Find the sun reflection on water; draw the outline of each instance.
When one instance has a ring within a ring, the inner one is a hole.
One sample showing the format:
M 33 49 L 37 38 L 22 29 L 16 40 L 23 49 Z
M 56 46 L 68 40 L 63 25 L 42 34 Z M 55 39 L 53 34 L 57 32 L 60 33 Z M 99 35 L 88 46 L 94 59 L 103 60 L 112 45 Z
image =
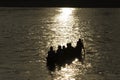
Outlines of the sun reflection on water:
M 76 59 L 72 62 L 73 63 L 69 65 L 67 64 L 66 63 L 65 67 L 61 67 L 61 70 L 56 70 L 53 75 L 54 75 L 54 78 L 52 79 L 57 80 L 76 80 L 76 76 L 80 75 L 79 76 L 85 75 L 84 74 L 88 67 L 89 69 L 91 66 L 91 64 L 85 64 L 83 65 L 80 61 L 79 63 L 78 59 Z M 81 80 L 80 77 L 79 80 Z
M 78 36 L 79 32 L 78 33 L 78 28 L 74 28 L 76 27 L 74 26 L 76 23 L 74 17 L 74 13 L 73 15 L 74 11 L 74 8 L 60 8 L 58 11 L 61 13 L 57 15 L 56 15 L 54 19 L 54 22 L 55 20 L 57 24 L 52 25 L 51 30 L 55 32 L 55 34 L 52 34 L 53 40 L 52 41 L 52 45 L 56 47 L 59 45 L 65 45 L 66 47 L 66 43 L 70 42 L 74 44 L 72 45 L 76 45 L 73 43 L 76 42 L 78 40 Z

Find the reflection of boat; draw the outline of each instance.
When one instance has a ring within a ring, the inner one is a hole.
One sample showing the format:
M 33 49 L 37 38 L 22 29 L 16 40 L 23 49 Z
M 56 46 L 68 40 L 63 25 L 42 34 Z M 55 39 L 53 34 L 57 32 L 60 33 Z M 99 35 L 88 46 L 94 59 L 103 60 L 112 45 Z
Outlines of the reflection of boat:
M 58 67 L 63 66 L 65 66 L 65 64 L 71 64 L 74 59 L 75 61 L 76 57 L 79 61 L 83 62 L 83 61 L 85 57 L 85 54 L 84 56 L 82 49 L 83 51 L 83 43 L 82 43 L 78 41 L 77 46 L 75 48 L 71 46 L 71 43 L 69 43 L 67 44 L 67 48 L 61 49 L 59 50 L 58 48 L 59 51 L 55 53 L 55 51 L 51 51 L 50 54 L 49 53 L 46 59 L 47 59 L 47 66 L 49 70 L 54 70 L 55 68 L 55 66 L 60 66 Z M 52 50 L 53 50 L 52 46 L 51 49 Z

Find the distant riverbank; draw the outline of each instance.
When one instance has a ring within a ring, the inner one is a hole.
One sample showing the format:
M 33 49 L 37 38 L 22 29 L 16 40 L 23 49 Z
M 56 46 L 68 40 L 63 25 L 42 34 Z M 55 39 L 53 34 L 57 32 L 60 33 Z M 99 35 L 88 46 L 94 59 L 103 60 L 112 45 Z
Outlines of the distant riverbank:
M 38 1 L 34 1 L 30 0 L 31 1 L 1 1 L 0 3 L 0 7 L 103 7 L 101 8 L 105 7 L 108 8 L 106 7 L 110 8 L 115 7 L 120 7 L 120 3 L 116 1 L 108 1 L 104 0 L 106 1 L 102 1 L 96 0 L 97 1 L 94 0 L 90 1 L 92 0 L 88 1 L 87 0 L 81 1 L 76 1 L 78 0 L 74 1 L 69 0 L 68 2 L 68 0 L 64 1 L 60 0 L 59 2 L 55 0 L 51 0 L 47 1 L 49 0 Z

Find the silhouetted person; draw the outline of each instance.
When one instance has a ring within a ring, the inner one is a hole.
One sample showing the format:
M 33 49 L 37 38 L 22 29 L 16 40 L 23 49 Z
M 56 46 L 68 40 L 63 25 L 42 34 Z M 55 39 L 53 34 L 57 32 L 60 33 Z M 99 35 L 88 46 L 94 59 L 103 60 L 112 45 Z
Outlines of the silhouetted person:
M 64 56 L 65 50 L 65 46 L 63 46 L 61 50 L 61 55 Z
M 74 53 L 74 49 L 71 44 L 72 43 L 67 43 L 67 47 L 66 52 L 67 52 L 66 55 L 67 53 L 67 58 L 70 59 L 72 59 L 74 56 L 73 57 Z
M 78 42 L 77 40 L 77 46 L 76 47 L 84 48 L 83 42 L 80 38 Z
M 51 46 L 49 51 L 48 52 L 47 60 L 48 64 L 51 64 L 55 62 L 55 51 L 54 51 L 52 46 Z
M 57 63 L 59 63 L 60 64 L 62 59 L 61 58 L 62 53 L 62 49 L 60 45 L 58 45 L 58 48 L 56 54 L 56 59 Z
M 76 52 L 76 56 L 80 59 L 82 59 L 82 49 L 84 49 L 84 47 L 83 43 L 81 39 L 80 38 L 77 42 L 77 44 L 75 48 Z
M 61 56 L 62 60 L 64 60 L 65 62 L 66 56 L 66 47 L 64 45 L 62 49 Z
M 72 43 L 67 43 L 67 49 L 72 49 L 73 48 L 71 44 Z
M 60 54 L 62 49 L 60 45 L 58 45 L 57 54 Z
M 50 51 L 48 51 L 48 56 L 49 58 L 53 58 L 55 54 L 55 50 L 54 52 L 52 45 L 50 48 Z
M 55 51 L 54 51 L 52 46 L 51 46 L 49 51 L 48 52 L 47 61 L 47 65 L 48 69 L 52 71 L 53 70 L 55 69 Z
M 63 46 L 63 50 L 65 50 L 65 46 Z

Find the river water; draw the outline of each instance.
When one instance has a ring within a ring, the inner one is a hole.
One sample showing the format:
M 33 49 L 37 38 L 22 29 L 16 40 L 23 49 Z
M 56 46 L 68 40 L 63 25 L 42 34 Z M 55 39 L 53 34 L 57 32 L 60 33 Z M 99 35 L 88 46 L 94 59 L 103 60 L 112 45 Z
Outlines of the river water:
M 63 7 L 55 8 L 31 8 L 23 7 L 25 8 L 15 7 L 0 7 L 0 80 L 120 80 L 120 63 L 119 65 L 120 59 L 120 24 L 120 9 L 118 8 L 61 8 Z M 83 65 L 80 61 L 74 60 L 72 64 L 61 67 L 61 70 L 57 70 L 53 72 L 48 70 L 46 66 L 46 57 L 50 46 L 53 46 L 55 50 L 57 49 L 58 45 L 65 45 L 66 47 L 66 43 L 71 42 L 73 47 L 74 45 L 75 47 L 77 41 L 79 38 L 83 39 L 85 47 L 86 55 L 86 56 L 85 60 Z

